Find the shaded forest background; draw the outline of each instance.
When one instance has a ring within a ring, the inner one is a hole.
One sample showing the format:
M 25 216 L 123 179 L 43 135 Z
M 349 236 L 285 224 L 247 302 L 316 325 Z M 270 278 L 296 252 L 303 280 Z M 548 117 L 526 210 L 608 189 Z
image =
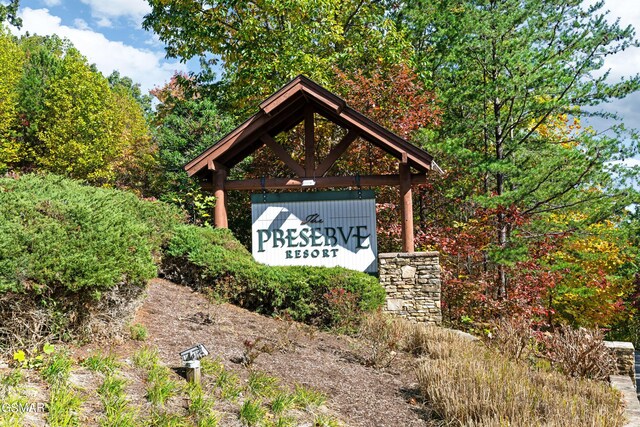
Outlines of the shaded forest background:
M 451 325 L 481 331 L 489 320 L 505 316 L 526 318 L 547 329 L 562 324 L 608 328 L 610 337 L 640 342 L 638 315 L 640 215 L 628 207 L 638 202 L 638 169 L 626 166 L 623 161 L 639 153 L 636 131 L 597 108 L 610 100 L 624 97 L 640 88 L 639 75 L 612 82 L 603 68 L 605 57 L 638 44 L 634 30 L 605 20 L 601 2 L 588 7 L 580 1 L 413 0 L 401 3 L 360 0 L 286 1 L 247 1 L 149 0 L 152 10 L 143 23 L 167 44 L 167 55 L 183 60 L 201 58 L 201 72 L 176 76 L 167 84 L 144 95 L 132 80 L 116 73 L 105 78 L 67 41 L 54 37 L 12 36 L 5 26 L 0 34 L 0 172 L 11 175 L 37 170 L 67 176 L 98 186 L 128 189 L 141 197 L 165 200 L 186 209 L 194 223 L 210 223 L 215 199 L 186 177 L 181 166 L 254 113 L 258 103 L 298 74 L 304 74 L 343 97 L 354 108 L 431 153 L 446 174 L 430 176 L 429 183 L 415 188 L 416 249 L 442 252 L 444 317 Z M 330 172 L 350 175 L 392 172 L 393 164 L 382 152 L 357 141 Z M 396 189 L 377 189 L 379 251 L 398 250 L 401 244 Z M 288 175 L 286 167 L 264 148 L 232 170 L 232 178 Z M 231 194 L 230 228 L 246 243 L 250 227 L 248 194 Z M 319 157 L 342 138 L 344 130 L 318 118 Z M 278 139 L 300 161 L 305 155 L 299 144 L 303 130 L 296 128 Z M 602 134 L 582 125 L 583 119 L 594 116 L 611 118 L 612 127 Z M 0 8 L 0 23 L 18 25 L 16 0 Z

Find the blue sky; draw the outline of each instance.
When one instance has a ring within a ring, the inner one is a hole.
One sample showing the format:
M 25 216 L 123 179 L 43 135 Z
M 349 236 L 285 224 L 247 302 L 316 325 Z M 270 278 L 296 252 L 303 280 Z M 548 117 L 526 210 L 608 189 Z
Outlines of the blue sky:
M 143 17 L 151 9 L 144 0 L 20 0 L 20 15 L 23 20 L 23 26 L 19 33 L 29 32 L 44 35 L 57 34 L 68 39 L 93 63 L 106 75 L 116 69 L 140 84 L 145 92 L 155 86 L 161 86 L 177 71 L 187 71 L 190 64 L 181 64 L 178 60 L 165 60 L 164 46 L 154 34 L 143 30 L 141 24 Z
M 79 50 L 106 75 L 116 70 L 138 82 L 144 91 L 163 85 L 176 71 L 189 71 L 197 66 L 197 62 L 183 64 L 176 60 L 165 60 L 164 46 L 154 34 L 143 30 L 141 24 L 143 17 L 151 9 L 145 0 L 21 0 L 20 16 L 23 20 L 23 28 L 18 33 L 28 32 L 44 35 L 56 34 L 70 39 Z M 640 48 L 632 48 L 620 54 L 607 58 L 605 69 L 611 69 L 611 81 L 640 72 Z M 631 25 L 640 30 L 640 10 L 634 0 L 605 0 L 605 9 L 611 10 L 610 19 L 620 18 L 622 25 Z M 605 106 L 607 110 L 621 115 L 628 127 L 640 128 L 640 92 Z M 601 121 L 589 123 L 599 130 L 605 130 L 608 123 Z M 629 159 L 627 164 L 640 166 L 640 159 Z

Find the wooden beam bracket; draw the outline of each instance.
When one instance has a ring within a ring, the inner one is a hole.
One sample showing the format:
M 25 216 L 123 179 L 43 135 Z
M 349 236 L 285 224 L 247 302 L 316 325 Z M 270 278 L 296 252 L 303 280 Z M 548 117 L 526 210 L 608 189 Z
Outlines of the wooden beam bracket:
M 355 140 L 359 136 L 356 130 L 351 129 L 336 146 L 334 146 L 327 156 L 320 164 L 315 171 L 315 176 L 320 177 L 324 176 L 335 163 L 338 159 L 348 148 Z
M 286 151 L 283 147 L 279 144 L 268 134 L 264 134 L 260 138 L 262 142 L 270 148 L 278 158 L 284 162 L 297 176 L 302 177 L 306 176 L 304 168 L 295 161 Z

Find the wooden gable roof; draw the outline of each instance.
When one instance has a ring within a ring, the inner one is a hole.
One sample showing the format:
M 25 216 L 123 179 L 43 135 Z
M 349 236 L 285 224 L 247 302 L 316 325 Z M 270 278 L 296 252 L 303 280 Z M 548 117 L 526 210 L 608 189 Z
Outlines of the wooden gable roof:
M 306 77 L 299 75 L 260 104 L 260 110 L 238 127 L 185 165 L 185 169 L 190 176 L 209 170 L 216 169 L 218 164 L 228 168 L 232 167 L 262 146 L 269 137 L 274 137 L 281 132 L 292 128 L 304 119 L 306 109 L 310 108 L 316 113 L 321 115 L 395 157 L 406 162 L 412 167 L 423 173 L 431 169 L 441 171 L 430 154 L 381 126 L 347 105 L 344 100 Z

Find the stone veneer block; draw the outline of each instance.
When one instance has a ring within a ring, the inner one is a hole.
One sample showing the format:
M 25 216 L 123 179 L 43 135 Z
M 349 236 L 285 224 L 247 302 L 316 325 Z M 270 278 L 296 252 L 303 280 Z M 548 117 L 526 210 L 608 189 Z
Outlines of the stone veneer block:
M 635 350 L 633 345 L 631 342 L 611 341 L 605 341 L 604 343 L 616 360 L 616 375 L 626 375 L 630 377 L 635 385 L 636 380 L 635 375 Z
M 378 255 L 380 284 L 386 289 L 387 297 L 386 312 L 393 313 L 413 321 L 435 324 L 441 324 L 442 319 L 441 310 L 441 290 L 439 256 L 439 252 L 418 252 L 414 253 L 383 253 Z

